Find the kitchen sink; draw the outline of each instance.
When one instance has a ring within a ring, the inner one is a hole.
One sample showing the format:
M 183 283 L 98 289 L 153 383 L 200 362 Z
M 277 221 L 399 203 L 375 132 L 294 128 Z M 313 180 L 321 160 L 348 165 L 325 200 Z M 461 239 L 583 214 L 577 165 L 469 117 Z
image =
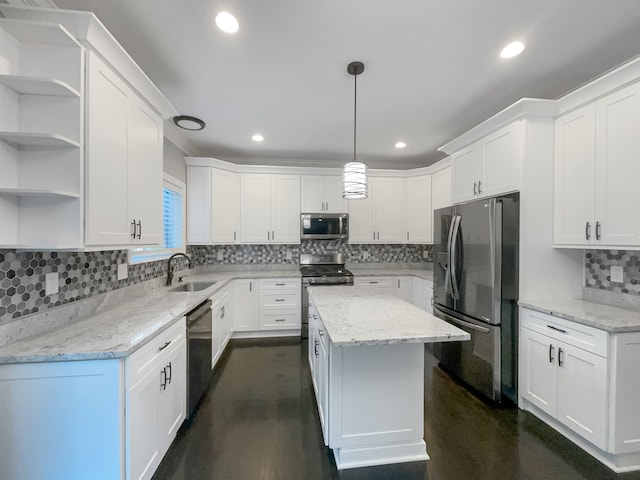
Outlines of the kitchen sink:
M 217 283 L 215 280 L 211 282 L 188 282 L 177 285 L 179 286 L 174 287 L 169 290 L 171 292 L 191 292 L 200 291 L 205 289 Z

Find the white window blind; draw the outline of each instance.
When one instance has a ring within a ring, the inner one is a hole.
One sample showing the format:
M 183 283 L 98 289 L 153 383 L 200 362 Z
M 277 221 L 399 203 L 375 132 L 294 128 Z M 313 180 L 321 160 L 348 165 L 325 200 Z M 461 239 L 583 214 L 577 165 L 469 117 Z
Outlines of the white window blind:
M 164 247 L 168 249 L 177 249 L 182 248 L 183 242 L 183 198 L 182 194 L 165 186 L 163 189 L 163 215 L 164 237 Z

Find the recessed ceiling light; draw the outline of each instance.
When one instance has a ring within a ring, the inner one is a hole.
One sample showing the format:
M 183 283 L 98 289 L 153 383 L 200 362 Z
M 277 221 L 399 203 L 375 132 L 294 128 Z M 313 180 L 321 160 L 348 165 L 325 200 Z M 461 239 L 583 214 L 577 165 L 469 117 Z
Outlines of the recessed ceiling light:
M 234 15 L 228 12 L 224 11 L 217 14 L 215 20 L 217 26 L 223 31 L 227 33 L 234 33 L 238 31 L 239 25 L 237 20 Z
M 404 148 L 408 145 L 404 142 L 400 141 L 395 144 L 395 148 L 400 149 Z
M 510 43 L 501 50 L 500 56 L 506 59 L 514 57 L 520 54 L 524 50 L 525 46 L 521 41 L 515 41 Z
M 205 129 L 205 122 L 198 118 L 192 116 L 184 115 L 180 115 L 178 116 L 174 116 L 173 119 L 174 124 L 179 127 L 186 130 L 197 131 Z
M 252 136 L 252 140 L 256 142 L 261 142 L 265 139 L 264 138 L 263 136 L 259 134 L 256 134 Z

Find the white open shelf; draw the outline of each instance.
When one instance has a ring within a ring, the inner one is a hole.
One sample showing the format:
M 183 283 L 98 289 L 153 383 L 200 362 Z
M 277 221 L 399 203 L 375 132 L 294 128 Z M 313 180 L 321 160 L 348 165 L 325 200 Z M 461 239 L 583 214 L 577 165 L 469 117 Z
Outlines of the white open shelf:
M 66 83 L 56 79 L 51 78 L 33 77 L 18 75 L 10 75 L 2 74 L 0 77 L 0 84 L 10 89 L 19 94 L 55 96 L 74 97 L 79 97 L 80 93 Z
M 32 197 L 36 196 L 41 197 L 57 197 L 76 198 L 80 198 L 80 193 L 59 190 L 47 189 L 37 189 L 15 188 L 0 188 L 0 194 L 16 196 L 25 196 Z
M 63 136 L 54 134 L 34 133 L 8 132 L 0 132 L 0 140 L 7 142 L 18 147 L 46 147 L 69 148 L 76 148 L 80 146 L 80 143 Z

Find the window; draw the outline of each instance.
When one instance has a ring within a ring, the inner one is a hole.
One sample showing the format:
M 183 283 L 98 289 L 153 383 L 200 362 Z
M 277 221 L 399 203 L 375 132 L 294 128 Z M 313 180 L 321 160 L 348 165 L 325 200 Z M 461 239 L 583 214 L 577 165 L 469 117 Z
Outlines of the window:
M 167 174 L 164 173 L 162 202 L 163 226 L 163 246 L 147 247 L 132 247 L 129 252 L 129 263 L 132 264 L 166 259 L 172 254 L 180 251 L 184 251 L 185 246 L 184 242 L 185 194 L 185 184 L 179 180 Z

